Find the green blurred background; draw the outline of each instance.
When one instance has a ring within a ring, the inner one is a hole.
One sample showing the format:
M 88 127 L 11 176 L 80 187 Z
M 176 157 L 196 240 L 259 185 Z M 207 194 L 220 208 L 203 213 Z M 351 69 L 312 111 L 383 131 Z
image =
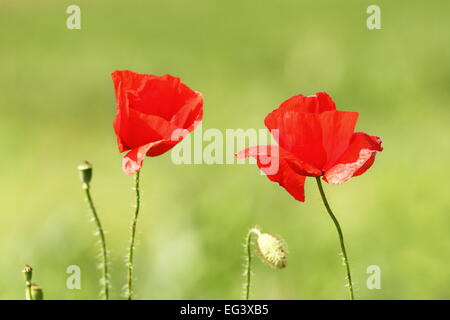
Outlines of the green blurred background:
M 382 30 L 368 30 L 366 9 L 374 1 L 245 1 L 239 0 L 93 1 L 20 1 L 0 0 L 0 195 L 0 299 L 22 299 L 25 293 L 21 270 L 25 262 L 35 267 L 34 280 L 45 288 L 46 299 L 97 299 L 99 290 L 95 228 L 84 200 L 76 167 L 84 158 L 94 163 L 93 196 L 108 234 L 114 297 L 119 299 L 126 273 L 124 262 L 133 203 L 132 178 L 123 173 L 112 127 L 116 106 L 110 74 L 115 69 L 129 69 L 144 73 L 177 75 L 193 89 L 203 92 L 205 100 L 203 128 L 263 128 L 263 117 L 289 96 L 328 91 L 341 109 L 360 112 L 358 130 L 382 137 L 385 150 L 378 155 L 375 165 L 364 175 L 339 186 L 324 185 L 329 199 L 344 229 L 359 299 L 450 299 L 450 203 L 448 194 L 449 168 L 450 1 L 376 1 L 381 8 Z M 290 246 L 289 268 L 278 272 L 254 260 L 253 299 L 346 299 L 345 268 L 341 266 L 336 232 L 322 205 L 314 179 L 307 179 L 305 204 L 295 201 L 281 188 L 259 174 L 256 165 L 174 165 L 169 154 L 145 160 L 142 177 L 143 205 L 138 229 L 139 243 L 136 253 L 137 299 L 232 299 L 242 297 L 243 242 L 248 229 L 257 223 L 266 231 L 281 235 Z M 81 6 L 81 30 L 66 29 L 66 7 L 72 3 Z M 382 273 L 382 290 L 366 289 L 366 267 L 378 264 Z M 82 290 L 66 290 L 67 266 L 79 265 L 82 272 Z

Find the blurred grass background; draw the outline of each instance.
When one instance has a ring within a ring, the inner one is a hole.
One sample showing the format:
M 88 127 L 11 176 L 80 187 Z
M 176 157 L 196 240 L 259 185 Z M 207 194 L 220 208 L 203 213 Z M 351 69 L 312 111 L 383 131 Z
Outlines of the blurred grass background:
M 23 299 L 24 291 L 21 269 L 26 262 L 34 267 L 34 280 L 45 288 L 46 299 L 97 299 L 99 290 L 95 240 L 76 167 L 84 158 L 94 163 L 93 196 L 108 234 L 113 284 L 113 298 L 119 298 L 125 279 L 124 261 L 133 201 L 132 178 L 123 173 L 111 124 L 116 110 L 110 73 L 116 69 L 129 69 L 144 73 L 177 75 L 193 88 L 204 93 L 205 104 L 204 128 L 263 128 L 263 117 L 289 96 L 328 91 L 341 109 L 360 112 L 357 129 L 382 137 L 385 149 L 377 158 L 375 165 L 364 175 L 339 186 L 324 185 L 330 201 L 343 227 L 359 299 L 450 299 L 450 203 L 448 194 L 449 166 L 450 1 L 376 1 L 382 11 L 382 31 L 366 29 L 366 9 L 373 1 L 223 1 L 197 0 L 137 1 L 76 0 L 0 1 L 0 180 L 0 299 Z M 337 234 L 323 207 L 313 178 L 306 182 L 306 203 L 296 202 L 282 189 L 259 174 L 255 165 L 173 165 L 169 154 L 145 160 L 142 178 L 143 202 L 136 255 L 136 297 L 143 299 L 240 299 L 242 286 L 243 241 L 247 231 L 253 224 L 284 237 L 291 251 L 288 269 L 276 272 L 254 260 L 253 299 L 347 299 L 344 267 L 340 265 Z M 72 3 L 81 6 L 82 30 L 66 29 L 66 7 Z M 382 268 L 382 290 L 366 289 L 366 267 L 375 264 Z M 82 272 L 82 290 L 66 290 L 67 266 L 79 265 Z

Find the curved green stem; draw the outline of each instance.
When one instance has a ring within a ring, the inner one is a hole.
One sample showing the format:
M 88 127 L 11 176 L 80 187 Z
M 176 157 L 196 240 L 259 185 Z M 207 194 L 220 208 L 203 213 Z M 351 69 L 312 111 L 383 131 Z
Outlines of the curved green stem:
M 251 229 L 250 229 L 247 236 L 246 244 L 245 249 L 246 247 L 247 259 L 247 263 L 245 267 L 245 275 L 246 279 L 245 288 L 245 300 L 249 300 L 250 293 L 251 273 L 251 264 L 252 260 L 251 247 L 252 236 L 255 234 L 256 235 L 260 233 L 260 232 L 256 227 Z
M 133 281 L 133 267 L 134 249 L 135 245 L 136 229 L 138 217 L 140 206 L 140 195 L 139 180 L 140 172 L 138 171 L 135 176 L 136 205 L 135 210 L 132 222 L 131 228 L 130 243 L 127 260 L 128 270 L 128 280 L 127 285 L 126 296 L 128 300 L 132 300 L 132 296 L 133 292 L 132 293 Z
M 101 245 L 103 264 L 103 287 L 104 285 L 103 291 L 104 297 L 107 301 L 109 298 L 109 284 L 108 261 L 106 239 L 105 234 L 103 228 L 92 199 L 90 191 L 90 184 L 84 183 L 83 187 L 85 191 L 86 197 L 93 215 L 98 231 L 99 236 L 101 241 Z
M 333 221 L 336 228 L 339 236 L 340 244 L 344 262 L 346 267 L 349 290 L 350 299 L 354 301 L 354 295 L 351 275 L 350 271 L 350 267 L 344 242 L 343 232 L 337 219 L 333 213 L 330 207 L 324 192 L 321 181 L 320 177 L 316 177 L 317 184 L 324 204 L 326 208 L 329 215 Z

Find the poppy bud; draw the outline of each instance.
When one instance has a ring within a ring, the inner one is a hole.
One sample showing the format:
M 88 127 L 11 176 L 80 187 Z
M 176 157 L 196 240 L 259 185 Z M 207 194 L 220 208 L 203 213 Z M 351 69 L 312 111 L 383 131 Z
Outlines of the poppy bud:
M 22 271 L 24 275 L 24 278 L 26 283 L 30 283 L 32 278 L 32 270 L 31 266 L 27 265 L 25 265 Z
M 85 161 L 77 167 L 80 172 L 80 178 L 84 185 L 85 186 L 89 185 L 90 182 L 92 178 L 92 165 L 87 161 Z
M 282 269 L 287 266 L 288 252 L 286 243 L 279 237 L 275 235 L 268 233 L 259 233 L 256 242 L 259 254 L 262 259 L 270 266 L 277 269 Z
M 43 292 L 42 288 L 38 285 L 36 284 L 32 284 L 31 286 L 31 290 L 26 292 L 27 296 L 27 300 L 44 300 L 43 297 Z M 29 295 L 31 292 L 31 298 Z

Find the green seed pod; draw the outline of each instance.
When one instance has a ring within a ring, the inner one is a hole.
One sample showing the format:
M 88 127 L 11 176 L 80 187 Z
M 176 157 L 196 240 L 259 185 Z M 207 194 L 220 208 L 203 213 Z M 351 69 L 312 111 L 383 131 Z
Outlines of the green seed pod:
M 87 161 L 85 161 L 77 167 L 80 172 L 80 178 L 83 183 L 87 186 L 90 182 L 92 178 L 92 165 Z
M 31 266 L 27 265 L 25 265 L 22 271 L 24 275 L 24 278 L 26 283 L 30 283 L 32 278 L 32 270 Z
M 258 251 L 261 258 L 263 260 L 270 266 L 277 269 L 282 269 L 287 266 L 288 254 L 287 246 L 285 242 L 279 237 L 275 235 L 268 233 L 259 233 L 257 236 L 257 240 L 256 242 Z
M 31 300 L 44 300 L 44 296 L 42 288 L 38 285 L 36 284 L 32 284 L 31 287 Z

